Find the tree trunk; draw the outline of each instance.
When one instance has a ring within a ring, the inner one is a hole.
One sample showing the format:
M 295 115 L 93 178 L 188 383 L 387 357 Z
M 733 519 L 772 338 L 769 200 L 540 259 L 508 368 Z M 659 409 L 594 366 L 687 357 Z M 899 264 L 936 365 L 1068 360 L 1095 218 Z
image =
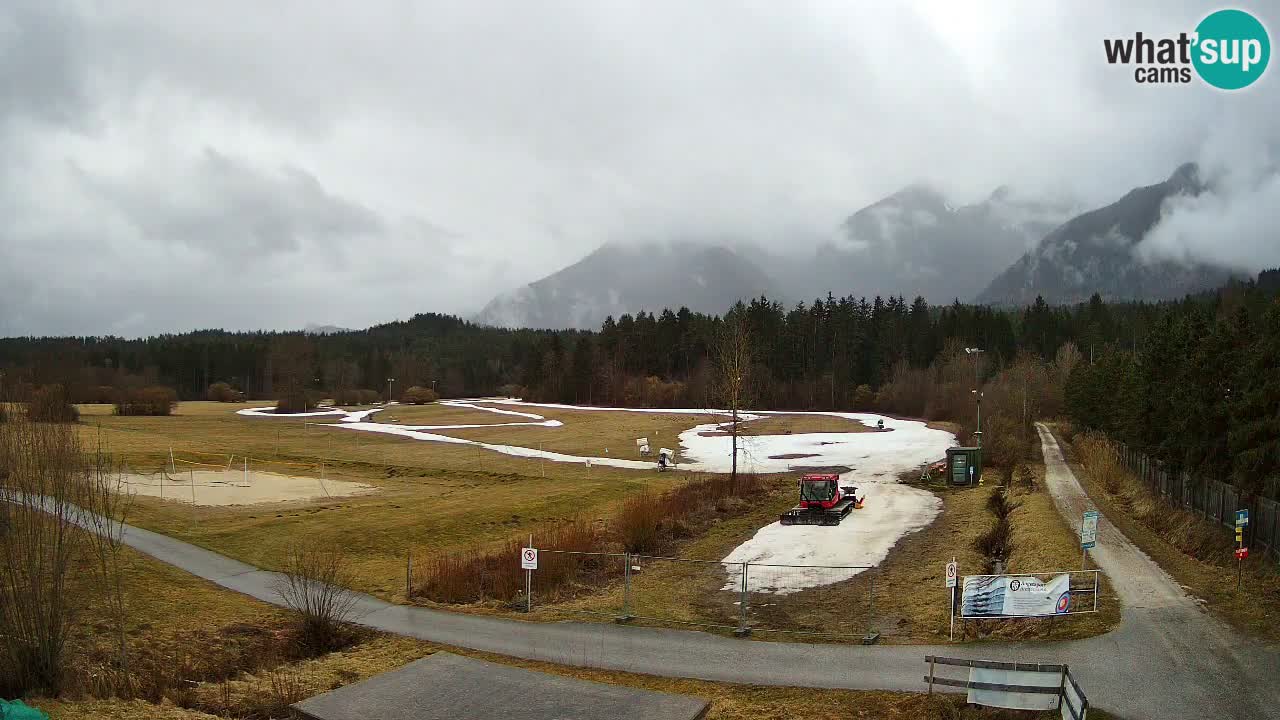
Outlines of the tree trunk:
M 732 409 L 732 449 L 731 472 L 731 485 L 732 491 L 736 494 L 738 489 L 737 476 L 738 452 L 738 413 L 735 405 Z

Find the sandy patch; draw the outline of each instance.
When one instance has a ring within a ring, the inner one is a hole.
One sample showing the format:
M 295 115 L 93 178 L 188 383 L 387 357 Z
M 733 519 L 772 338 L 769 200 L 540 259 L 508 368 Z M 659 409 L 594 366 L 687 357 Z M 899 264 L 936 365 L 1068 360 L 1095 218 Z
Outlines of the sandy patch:
M 194 501 L 197 506 L 225 506 L 312 500 L 367 494 L 378 491 L 376 487 L 360 483 L 313 477 L 293 476 L 251 470 L 246 477 L 242 470 L 201 470 L 177 474 L 166 478 L 162 472 L 152 475 L 128 474 L 124 476 L 125 490 L 130 493 L 190 504 Z

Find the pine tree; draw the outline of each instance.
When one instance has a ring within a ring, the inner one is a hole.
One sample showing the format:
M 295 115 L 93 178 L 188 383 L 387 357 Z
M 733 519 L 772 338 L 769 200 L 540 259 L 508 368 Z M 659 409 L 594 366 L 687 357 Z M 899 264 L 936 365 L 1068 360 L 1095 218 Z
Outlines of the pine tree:
M 1256 334 L 1258 339 L 1247 352 L 1237 382 L 1237 387 L 1232 388 L 1232 426 L 1228 441 L 1233 460 L 1234 484 L 1249 496 L 1280 481 L 1280 303 L 1276 303 L 1266 312 Z

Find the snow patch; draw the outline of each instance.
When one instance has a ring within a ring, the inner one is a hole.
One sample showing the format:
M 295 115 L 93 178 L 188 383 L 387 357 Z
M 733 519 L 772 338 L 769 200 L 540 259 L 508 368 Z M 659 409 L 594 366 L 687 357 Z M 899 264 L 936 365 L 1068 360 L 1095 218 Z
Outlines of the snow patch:
M 941 500 L 925 490 L 897 483 L 897 475 L 943 457 L 956 440 L 950 432 L 929 428 L 924 422 L 894 418 L 870 413 L 740 411 L 739 420 L 747 422 L 775 415 L 822 415 L 848 419 L 873 428 L 883 422 L 884 432 L 842 433 L 804 433 L 739 437 L 739 471 L 772 474 L 817 466 L 847 467 L 840 484 L 857 486 L 859 496 L 866 499 L 864 509 L 854 511 L 838 526 L 784 526 L 774 521 L 724 557 L 723 563 L 752 563 L 747 582 L 751 591 L 784 594 L 844 581 L 883 561 L 899 538 L 927 526 L 941 510 Z M 530 403 L 505 397 L 439 401 L 441 405 L 478 410 L 526 419 L 518 422 L 406 426 L 364 421 L 377 409 L 349 412 L 336 409 L 289 416 L 342 415 L 342 421 L 325 427 L 387 434 L 418 440 L 479 447 L 510 456 L 629 469 L 653 470 L 655 462 L 611 457 L 586 457 L 529 448 L 457 438 L 431 431 L 488 427 L 563 426 L 562 422 L 508 407 L 560 409 L 572 411 L 704 415 L 715 419 L 679 433 L 682 471 L 726 473 L 732 468 L 732 438 L 721 433 L 731 412 L 720 409 L 621 408 Z M 238 411 L 245 416 L 280 417 L 264 407 Z M 738 589 L 732 582 L 724 589 Z

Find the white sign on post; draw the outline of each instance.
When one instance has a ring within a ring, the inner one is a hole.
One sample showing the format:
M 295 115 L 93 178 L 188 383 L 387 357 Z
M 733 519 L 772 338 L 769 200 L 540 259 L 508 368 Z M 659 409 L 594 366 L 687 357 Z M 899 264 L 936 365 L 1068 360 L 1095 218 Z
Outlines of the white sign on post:
M 954 627 L 956 603 L 956 593 L 958 570 L 958 565 L 954 556 L 952 561 L 946 565 L 945 575 L 946 581 L 946 587 L 950 589 L 950 605 L 949 609 L 950 623 L 950 639 L 954 641 Z
M 1097 536 L 1097 527 L 1099 515 L 1097 511 L 1086 511 L 1083 515 L 1081 530 L 1081 542 L 1082 548 L 1086 549 L 1095 548 Z
M 521 552 L 521 568 L 525 570 L 536 570 L 538 566 L 538 550 L 535 548 L 523 548 Z

